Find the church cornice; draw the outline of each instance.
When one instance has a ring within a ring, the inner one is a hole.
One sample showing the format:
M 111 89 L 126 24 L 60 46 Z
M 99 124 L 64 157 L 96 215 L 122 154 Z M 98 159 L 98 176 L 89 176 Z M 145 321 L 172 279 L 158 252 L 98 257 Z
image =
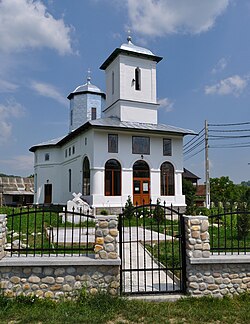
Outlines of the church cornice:
M 127 56 L 138 57 L 157 62 L 157 63 L 161 61 L 162 59 L 162 57 L 158 56 L 141 53 L 131 51 L 122 49 L 120 48 L 116 48 L 111 54 L 100 67 L 101 70 L 105 70 L 115 59 L 118 55 L 123 54 Z

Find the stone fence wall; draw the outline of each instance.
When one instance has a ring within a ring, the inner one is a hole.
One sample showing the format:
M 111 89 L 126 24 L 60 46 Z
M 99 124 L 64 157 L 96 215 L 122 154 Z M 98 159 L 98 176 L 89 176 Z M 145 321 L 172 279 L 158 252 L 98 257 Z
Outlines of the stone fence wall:
M 12 297 L 21 294 L 58 299 L 64 296 L 74 297 L 82 288 L 92 294 L 102 291 L 114 295 L 119 294 L 120 276 L 120 260 L 117 249 L 118 226 L 116 217 L 100 216 L 97 220 L 95 234 L 95 253 L 90 257 L 79 256 L 75 257 L 70 256 L 58 257 L 49 256 L 37 257 L 7 257 L 5 249 L 7 231 L 6 222 L 6 215 L 0 215 L 0 287 L 7 296 Z M 242 293 L 250 290 L 250 255 L 210 255 L 209 223 L 207 216 L 184 216 L 186 244 L 186 268 L 187 292 L 193 296 L 211 295 L 217 297 Z
M 117 219 L 113 217 L 104 216 L 97 219 L 95 231 L 95 243 L 94 254 L 89 256 L 52 256 L 35 257 L 31 256 L 9 257 L 4 249 L 6 243 L 7 227 L 7 220 L 6 215 L 0 215 L 0 288 L 6 296 L 13 297 L 21 294 L 28 295 L 35 295 L 39 297 L 47 297 L 55 299 L 63 297 L 75 297 L 82 289 L 92 294 L 99 292 L 105 292 L 115 296 L 119 293 L 120 277 L 120 259 L 117 252 L 117 238 L 118 234 L 117 225 Z
M 208 217 L 204 216 L 184 216 L 185 220 L 186 244 L 186 258 L 187 288 L 187 292 L 193 296 L 211 295 L 217 297 L 221 297 L 227 295 L 232 295 L 242 293 L 250 290 L 250 255 L 211 255 L 210 250 L 210 242 L 208 230 L 209 226 Z

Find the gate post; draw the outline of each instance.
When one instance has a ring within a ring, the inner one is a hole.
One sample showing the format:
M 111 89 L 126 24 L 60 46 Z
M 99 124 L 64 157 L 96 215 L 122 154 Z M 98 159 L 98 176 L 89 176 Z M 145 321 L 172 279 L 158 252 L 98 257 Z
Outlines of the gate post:
M 95 249 L 94 247 L 95 254 L 95 258 L 98 259 L 117 259 L 119 258 L 117 249 L 117 245 L 118 227 L 117 217 L 103 217 L 103 216 L 97 218 L 97 222 L 95 230 Z
M 5 257 L 6 253 L 5 249 L 5 245 L 7 241 L 7 215 L 5 214 L 0 214 L 0 260 Z

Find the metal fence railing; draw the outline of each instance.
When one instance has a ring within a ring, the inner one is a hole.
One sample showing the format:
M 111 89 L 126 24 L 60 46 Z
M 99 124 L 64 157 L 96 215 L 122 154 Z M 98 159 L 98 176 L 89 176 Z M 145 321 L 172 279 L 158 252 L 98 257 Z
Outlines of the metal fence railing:
M 43 256 L 88 255 L 94 251 L 95 224 L 94 217 L 88 213 L 85 214 L 80 210 L 76 212 L 75 210 L 69 211 L 65 210 L 62 206 L 54 205 L 50 207 L 46 206 L 20 208 L 16 208 L 10 211 L 7 216 L 7 242 L 4 246 L 8 256 Z
M 247 254 L 250 250 L 250 210 L 226 209 L 221 209 L 218 211 L 212 210 L 209 218 L 210 226 L 209 228 L 210 238 L 211 254 Z

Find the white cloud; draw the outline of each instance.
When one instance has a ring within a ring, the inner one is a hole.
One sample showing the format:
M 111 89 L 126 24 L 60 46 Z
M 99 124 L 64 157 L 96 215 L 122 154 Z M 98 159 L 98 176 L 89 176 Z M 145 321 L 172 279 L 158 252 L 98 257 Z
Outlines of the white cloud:
M 8 53 L 23 50 L 27 48 L 34 48 L 47 47 L 55 50 L 62 54 L 72 53 L 70 34 L 71 28 L 65 25 L 63 19 L 55 19 L 47 10 L 44 4 L 39 0 L 0 0 L 0 31 L 1 29 L 0 38 L 1 50 Z
M 8 92 L 14 92 L 18 87 L 18 85 L 2 79 L 0 79 L 0 93 L 3 92 L 1 93 Z
M 205 89 L 205 93 L 208 95 L 216 94 L 221 95 L 228 95 L 232 94 L 236 96 L 239 96 L 243 91 L 246 87 L 248 83 L 248 78 L 244 77 L 240 77 L 239 75 L 236 75 L 229 77 L 220 81 L 216 84 L 211 86 L 206 86 Z
M 19 118 L 24 115 L 24 108 L 18 103 L 13 100 L 9 100 L 4 106 L 4 104 L 0 104 L 0 145 L 4 143 L 11 137 L 12 133 L 12 124 L 11 122 L 13 118 Z
M 158 102 L 159 105 L 160 103 L 160 109 L 162 109 L 166 112 L 171 112 L 172 110 L 173 112 L 174 102 L 167 98 L 162 98 L 164 99 L 159 99 Z
M 226 58 L 221 58 L 216 64 L 212 70 L 212 72 L 211 70 L 212 74 L 214 74 L 218 73 L 222 71 L 227 67 L 228 61 Z
M 62 104 L 67 106 L 67 103 L 66 99 L 53 85 L 45 83 L 33 81 L 31 84 L 31 88 L 36 91 L 39 95 L 53 99 Z
M 180 33 L 185 33 L 198 34 L 202 32 L 206 32 L 214 26 L 216 18 L 223 13 L 229 4 L 230 0 L 170 0 L 142 0 L 138 1 L 132 0 L 127 0 L 128 12 L 132 27 L 132 30 L 140 34 L 152 36 L 162 36 L 167 34 Z
M 33 154 L 29 153 L 31 154 L 25 155 L 21 155 L 13 157 L 14 158 L 3 160 L 5 159 L 0 160 L 0 163 L 4 165 L 6 165 L 10 168 L 13 168 L 15 174 L 19 171 L 26 171 L 30 174 L 33 173 L 34 161 Z

